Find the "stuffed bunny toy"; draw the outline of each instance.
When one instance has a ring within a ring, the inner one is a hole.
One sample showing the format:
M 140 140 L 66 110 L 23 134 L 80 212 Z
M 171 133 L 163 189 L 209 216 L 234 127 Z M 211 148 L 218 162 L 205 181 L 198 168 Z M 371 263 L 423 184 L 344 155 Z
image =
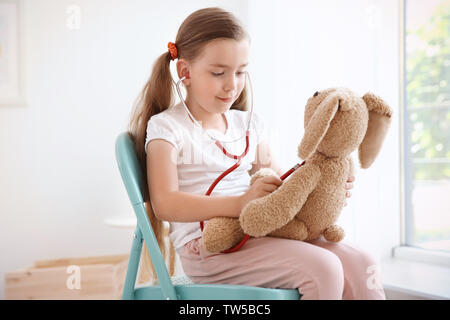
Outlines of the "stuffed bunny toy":
M 377 157 L 390 125 L 392 110 L 381 98 L 371 93 L 366 93 L 362 98 L 346 88 L 331 88 L 316 93 L 308 99 L 305 109 L 304 123 L 305 133 L 298 147 L 298 156 L 305 161 L 304 165 L 295 170 L 287 180 L 276 190 L 270 194 L 249 202 L 243 209 L 239 218 L 218 217 L 208 221 L 203 232 L 203 244 L 209 252 L 220 252 L 232 247 L 241 241 L 245 234 L 255 237 L 269 236 L 306 241 L 317 240 L 322 234 L 327 241 L 336 242 L 341 241 L 345 235 L 344 229 L 335 224 L 345 203 L 345 184 L 349 176 L 354 174 L 354 166 L 350 154 L 358 147 L 358 158 L 362 168 L 369 168 Z M 272 169 L 262 168 L 252 176 L 251 184 L 259 178 L 276 174 Z

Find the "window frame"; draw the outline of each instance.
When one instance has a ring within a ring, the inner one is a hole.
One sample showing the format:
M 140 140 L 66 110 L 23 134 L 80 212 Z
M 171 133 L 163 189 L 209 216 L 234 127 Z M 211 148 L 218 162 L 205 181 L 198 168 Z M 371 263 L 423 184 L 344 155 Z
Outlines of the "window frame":
M 400 234 L 400 244 L 392 249 L 392 256 L 398 258 L 450 267 L 450 253 L 445 251 L 423 248 L 411 245 L 412 231 L 412 226 L 408 225 L 412 219 L 408 219 L 408 215 L 412 215 L 412 210 L 408 197 L 407 188 L 412 186 L 412 182 L 409 174 L 411 167 L 409 162 L 406 157 L 408 153 L 409 140 L 408 113 L 406 102 L 406 58 L 406 12 L 407 0 L 399 0 L 399 100 L 400 122 L 399 126 L 400 130 L 399 134 L 400 138 Z

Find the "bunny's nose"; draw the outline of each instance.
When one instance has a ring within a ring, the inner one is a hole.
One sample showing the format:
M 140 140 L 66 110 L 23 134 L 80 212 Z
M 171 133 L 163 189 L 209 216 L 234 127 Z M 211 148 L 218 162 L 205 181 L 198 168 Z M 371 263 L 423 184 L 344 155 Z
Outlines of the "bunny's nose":
M 316 91 L 313 96 L 316 97 L 319 93 L 320 92 Z

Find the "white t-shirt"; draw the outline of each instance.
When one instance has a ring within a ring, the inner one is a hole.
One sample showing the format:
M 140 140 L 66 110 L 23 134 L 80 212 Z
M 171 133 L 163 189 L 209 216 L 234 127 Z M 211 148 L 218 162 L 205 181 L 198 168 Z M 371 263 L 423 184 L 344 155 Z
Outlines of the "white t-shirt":
M 148 120 L 145 148 L 146 152 L 148 142 L 155 139 L 163 139 L 172 144 L 177 149 L 177 167 L 179 191 L 202 195 L 205 195 L 211 185 L 218 176 L 235 164 L 237 160 L 229 158 L 223 152 L 207 134 L 191 120 L 181 102 L 152 117 Z M 250 177 L 248 172 L 256 158 L 256 150 L 259 143 L 267 138 L 267 131 L 260 116 L 254 112 L 250 127 L 249 149 L 247 154 L 241 161 L 240 166 L 223 178 L 215 187 L 210 196 L 237 195 L 244 194 L 249 188 Z M 222 143 L 228 153 L 240 156 L 244 151 L 246 145 L 245 132 L 250 112 L 231 109 L 224 113 L 227 121 L 227 129 L 225 134 L 213 129 L 205 130 L 212 136 L 218 139 L 227 141 L 234 140 L 244 135 L 243 139 L 230 143 Z M 200 222 L 185 223 L 170 222 L 169 236 L 173 243 L 176 250 L 180 250 L 184 244 L 196 238 L 201 237 Z

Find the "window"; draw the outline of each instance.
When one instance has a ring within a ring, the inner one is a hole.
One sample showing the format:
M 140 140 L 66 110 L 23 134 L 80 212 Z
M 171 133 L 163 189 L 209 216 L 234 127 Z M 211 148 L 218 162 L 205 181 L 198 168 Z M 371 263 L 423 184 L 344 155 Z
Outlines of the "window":
M 450 252 L 450 0 L 404 0 L 404 19 L 403 88 L 404 116 L 403 120 L 404 152 L 404 209 L 405 213 L 404 238 L 405 245 L 410 246 Z

